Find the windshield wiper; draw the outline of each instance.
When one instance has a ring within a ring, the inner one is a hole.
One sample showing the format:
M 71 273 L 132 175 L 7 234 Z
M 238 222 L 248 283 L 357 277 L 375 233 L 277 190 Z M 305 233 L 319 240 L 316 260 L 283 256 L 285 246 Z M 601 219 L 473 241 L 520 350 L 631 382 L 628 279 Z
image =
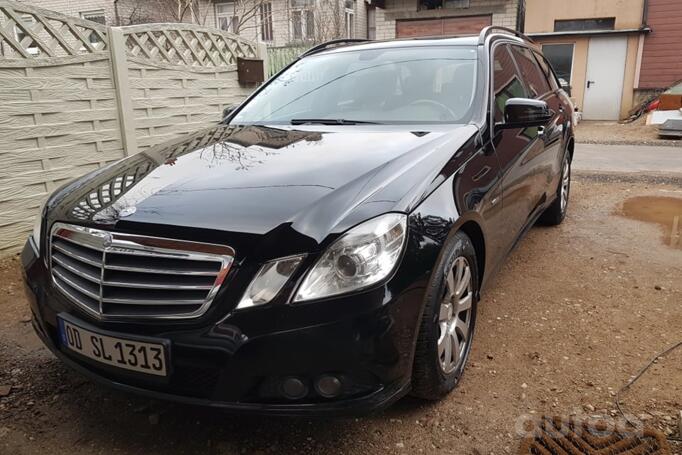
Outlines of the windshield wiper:
M 303 118 L 301 119 L 293 119 L 289 122 L 293 125 L 317 124 L 328 125 L 346 125 L 369 124 L 379 124 L 378 122 L 366 121 L 359 120 L 339 119 L 335 119 L 321 118 L 317 119 L 313 118 Z

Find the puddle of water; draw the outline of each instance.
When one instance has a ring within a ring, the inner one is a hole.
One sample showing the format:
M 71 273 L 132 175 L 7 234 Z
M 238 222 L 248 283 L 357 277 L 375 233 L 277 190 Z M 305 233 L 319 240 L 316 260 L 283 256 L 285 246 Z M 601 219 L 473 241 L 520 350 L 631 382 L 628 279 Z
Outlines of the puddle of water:
M 629 218 L 641 221 L 658 224 L 663 227 L 665 231 L 665 235 L 663 239 L 664 243 L 674 248 L 682 249 L 682 198 L 670 197 L 646 196 L 633 197 L 626 200 L 623 205 L 622 214 Z

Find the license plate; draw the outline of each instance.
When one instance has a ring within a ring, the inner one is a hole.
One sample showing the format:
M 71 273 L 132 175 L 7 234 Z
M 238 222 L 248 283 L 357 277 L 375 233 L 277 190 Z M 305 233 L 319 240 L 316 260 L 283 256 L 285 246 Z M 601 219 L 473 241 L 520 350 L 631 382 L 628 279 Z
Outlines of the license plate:
M 70 350 L 97 362 L 124 369 L 147 374 L 166 377 L 167 373 L 165 345 L 161 344 L 144 342 L 100 334 L 75 325 L 63 319 L 59 319 L 59 332 L 62 346 Z

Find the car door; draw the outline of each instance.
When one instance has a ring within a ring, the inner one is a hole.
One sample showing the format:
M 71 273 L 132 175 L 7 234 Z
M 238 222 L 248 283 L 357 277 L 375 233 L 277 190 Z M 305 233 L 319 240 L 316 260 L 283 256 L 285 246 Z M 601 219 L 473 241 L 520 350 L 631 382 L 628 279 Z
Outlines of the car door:
M 545 203 L 553 198 L 556 189 L 555 178 L 557 174 L 556 168 L 561 163 L 564 112 L 563 105 L 544 74 L 532 52 L 529 48 L 515 45 L 510 47 L 513 55 L 525 84 L 528 97 L 546 102 L 553 114 L 547 122 L 536 130 L 539 138 L 538 145 L 535 149 L 536 155 L 530 156 L 532 173 L 534 198 L 537 204 L 531 216 L 536 215 L 538 211 L 543 209 Z
M 526 88 L 513 58 L 508 44 L 496 44 L 493 48 L 491 66 L 491 71 L 493 92 L 491 109 L 493 121 L 492 143 L 500 165 L 502 178 L 502 211 L 505 222 L 503 226 L 506 248 L 510 248 L 525 225 L 537 203 L 537 184 L 533 177 L 534 157 L 542 153 L 544 146 L 539 138 L 538 128 L 502 128 L 494 126 L 503 123 L 505 102 L 511 98 L 527 98 Z
M 562 90 L 556 76 L 552 70 L 550 65 L 546 58 L 538 52 L 534 50 L 534 55 L 546 80 L 547 80 L 552 92 L 546 98 L 548 105 L 558 115 L 557 137 L 558 135 L 558 147 L 547 147 L 556 153 L 549 157 L 553 160 L 551 173 L 553 177 L 550 187 L 556 189 L 559 183 L 563 160 L 571 125 L 573 113 L 573 109 L 567 96 Z

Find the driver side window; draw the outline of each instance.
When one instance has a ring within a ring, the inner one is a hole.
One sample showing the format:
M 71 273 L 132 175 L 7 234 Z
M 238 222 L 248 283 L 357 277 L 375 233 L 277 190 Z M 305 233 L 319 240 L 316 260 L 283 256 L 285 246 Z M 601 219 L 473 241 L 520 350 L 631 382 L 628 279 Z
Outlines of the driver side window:
M 525 90 L 512 57 L 510 53 L 508 45 L 499 45 L 494 48 L 493 64 L 494 116 L 495 123 L 504 121 L 504 108 L 507 100 L 511 98 L 521 98 L 526 97 Z

